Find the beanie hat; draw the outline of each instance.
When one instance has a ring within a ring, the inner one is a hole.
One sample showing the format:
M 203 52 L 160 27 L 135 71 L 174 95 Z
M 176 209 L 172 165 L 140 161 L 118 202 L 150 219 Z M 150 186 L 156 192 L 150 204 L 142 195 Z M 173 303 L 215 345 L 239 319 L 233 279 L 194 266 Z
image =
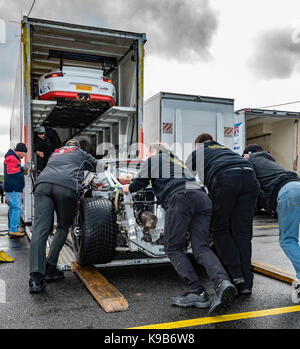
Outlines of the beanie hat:
M 18 143 L 15 148 L 15 151 L 23 152 L 27 153 L 27 148 L 25 144 L 23 143 Z
M 246 154 L 258 152 L 263 151 L 263 149 L 260 145 L 256 144 L 251 144 L 247 146 L 244 150 L 243 155 Z

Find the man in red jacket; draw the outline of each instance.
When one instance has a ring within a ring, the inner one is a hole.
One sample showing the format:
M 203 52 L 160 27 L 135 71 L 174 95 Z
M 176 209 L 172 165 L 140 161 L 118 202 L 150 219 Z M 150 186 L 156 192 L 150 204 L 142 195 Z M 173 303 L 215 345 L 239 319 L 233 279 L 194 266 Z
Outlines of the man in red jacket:
M 9 209 L 9 226 L 8 237 L 21 237 L 25 235 L 24 233 L 19 231 L 19 226 L 21 221 L 22 209 L 22 194 L 25 183 L 24 180 L 24 170 L 28 167 L 27 163 L 23 168 L 21 165 L 21 160 L 27 152 L 27 146 L 23 143 L 18 143 L 14 150 L 11 149 L 6 153 L 4 163 L 4 191 L 6 195 L 8 201 Z

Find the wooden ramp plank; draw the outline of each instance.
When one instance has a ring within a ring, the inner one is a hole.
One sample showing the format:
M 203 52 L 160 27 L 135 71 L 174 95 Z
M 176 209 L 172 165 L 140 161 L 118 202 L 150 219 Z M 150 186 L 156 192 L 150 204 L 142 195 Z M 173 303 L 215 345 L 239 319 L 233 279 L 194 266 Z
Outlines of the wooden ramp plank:
M 292 284 L 296 278 L 296 275 L 292 273 L 287 272 L 279 268 L 266 264 L 253 260 L 252 261 L 252 266 L 254 271 L 258 272 L 263 274 L 280 280 L 288 283 Z
M 93 266 L 83 266 L 75 262 L 71 262 L 71 270 L 76 273 L 97 301 L 106 312 L 117 312 L 126 311 L 129 309 L 129 305 L 127 301 L 124 297 L 98 270 Z

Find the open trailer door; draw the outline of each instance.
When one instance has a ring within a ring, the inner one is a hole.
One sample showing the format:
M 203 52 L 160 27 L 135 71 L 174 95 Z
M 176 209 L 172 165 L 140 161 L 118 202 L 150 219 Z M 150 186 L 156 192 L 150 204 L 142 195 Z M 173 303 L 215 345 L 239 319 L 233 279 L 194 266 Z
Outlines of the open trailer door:
M 234 131 L 233 129 L 234 137 L 234 151 L 242 155 L 244 148 L 245 150 L 246 142 L 246 131 L 245 118 L 245 114 L 244 110 L 239 112 L 235 113 L 234 120 Z
M 290 171 L 296 171 L 300 176 L 300 168 L 298 162 L 300 132 L 299 125 L 300 113 L 287 111 L 256 109 L 248 109 L 248 108 L 236 112 L 236 120 L 235 124 L 239 129 L 239 135 L 236 135 L 236 147 L 240 146 L 240 152 L 246 145 L 253 144 L 259 144 L 264 150 L 269 152 L 281 166 Z

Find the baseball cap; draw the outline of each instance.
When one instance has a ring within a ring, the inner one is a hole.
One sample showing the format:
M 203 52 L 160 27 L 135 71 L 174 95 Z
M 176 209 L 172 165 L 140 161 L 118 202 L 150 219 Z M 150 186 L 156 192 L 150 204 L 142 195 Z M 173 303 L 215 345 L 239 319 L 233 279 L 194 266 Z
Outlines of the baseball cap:
M 41 126 L 39 126 L 36 130 L 36 131 L 38 134 L 42 134 L 46 132 L 45 127 Z
M 80 143 L 77 139 L 73 138 L 74 139 L 71 139 L 66 142 L 66 146 L 75 146 L 80 147 Z

